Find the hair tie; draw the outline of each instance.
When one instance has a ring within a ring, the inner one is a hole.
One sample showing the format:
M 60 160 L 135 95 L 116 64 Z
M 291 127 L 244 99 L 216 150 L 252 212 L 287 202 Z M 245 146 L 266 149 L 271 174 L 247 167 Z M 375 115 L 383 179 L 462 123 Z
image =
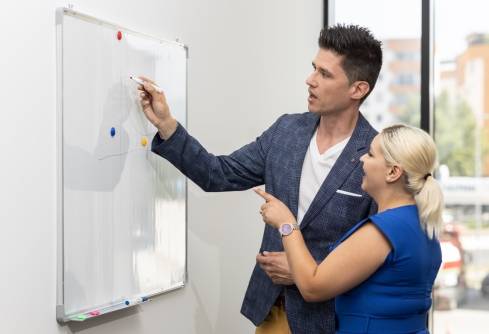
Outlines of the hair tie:
M 427 177 L 433 176 L 431 175 L 433 174 L 429 173 L 425 175 L 424 178 L 426 180 L 429 178 Z

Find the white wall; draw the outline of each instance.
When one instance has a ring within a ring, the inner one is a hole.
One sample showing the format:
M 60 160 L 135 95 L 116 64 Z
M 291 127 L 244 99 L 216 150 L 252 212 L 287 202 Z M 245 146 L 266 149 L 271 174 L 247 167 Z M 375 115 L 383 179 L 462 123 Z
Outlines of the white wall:
M 0 96 L 4 102 L 0 110 L 1 153 L 0 212 L 2 230 L 0 234 L 0 333 L 252 333 L 255 327 L 239 313 L 242 300 L 255 259 L 263 228 L 258 212 L 260 200 L 250 192 L 219 194 L 206 194 L 191 183 L 189 187 L 189 208 L 188 257 L 189 283 L 185 288 L 159 297 L 145 305 L 74 325 L 59 326 L 55 320 L 56 286 L 56 108 L 55 8 L 69 3 L 52 0 L 15 2 L 11 0 L 0 3 Z M 316 51 L 316 42 L 322 22 L 322 1 L 266 0 L 161 0 L 117 1 L 71 1 L 75 9 L 134 30 L 165 38 L 178 37 L 190 47 L 188 128 L 212 153 L 225 154 L 254 139 L 281 114 L 306 111 L 306 88 L 304 81 L 310 69 L 310 62 Z

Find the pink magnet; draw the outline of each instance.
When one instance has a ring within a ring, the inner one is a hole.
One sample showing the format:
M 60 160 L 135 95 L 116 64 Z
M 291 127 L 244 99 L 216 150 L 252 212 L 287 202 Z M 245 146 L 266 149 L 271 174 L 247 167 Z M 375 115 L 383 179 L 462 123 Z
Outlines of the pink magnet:
M 100 311 L 92 311 L 88 313 L 92 316 L 96 316 L 100 315 Z
M 120 40 L 122 39 L 122 33 L 123 32 L 119 31 L 117 33 L 117 39 Z

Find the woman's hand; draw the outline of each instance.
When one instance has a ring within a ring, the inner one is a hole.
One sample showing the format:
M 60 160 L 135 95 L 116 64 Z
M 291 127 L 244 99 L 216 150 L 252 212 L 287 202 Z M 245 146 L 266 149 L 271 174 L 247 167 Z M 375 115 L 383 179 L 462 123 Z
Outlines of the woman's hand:
M 264 222 L 278 229 L 282 224 L 287 223 L 296 223 L 296 220 L 294 216 L 285 204 L 273 196 L 269 194 L 263 190 L 259 188 L 252 189 L 267 202 L 260 207 L 260 213 L 262 216 Z

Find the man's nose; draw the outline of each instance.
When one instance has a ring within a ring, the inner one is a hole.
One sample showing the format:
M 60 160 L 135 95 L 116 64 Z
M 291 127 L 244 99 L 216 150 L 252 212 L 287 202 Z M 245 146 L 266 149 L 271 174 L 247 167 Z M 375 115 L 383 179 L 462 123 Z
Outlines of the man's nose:
M 317 85 L 316 81 L 314 77 L 314 72 L 310 74 L 306 79 L 305 83 L 309 86 L 315 87 Z

